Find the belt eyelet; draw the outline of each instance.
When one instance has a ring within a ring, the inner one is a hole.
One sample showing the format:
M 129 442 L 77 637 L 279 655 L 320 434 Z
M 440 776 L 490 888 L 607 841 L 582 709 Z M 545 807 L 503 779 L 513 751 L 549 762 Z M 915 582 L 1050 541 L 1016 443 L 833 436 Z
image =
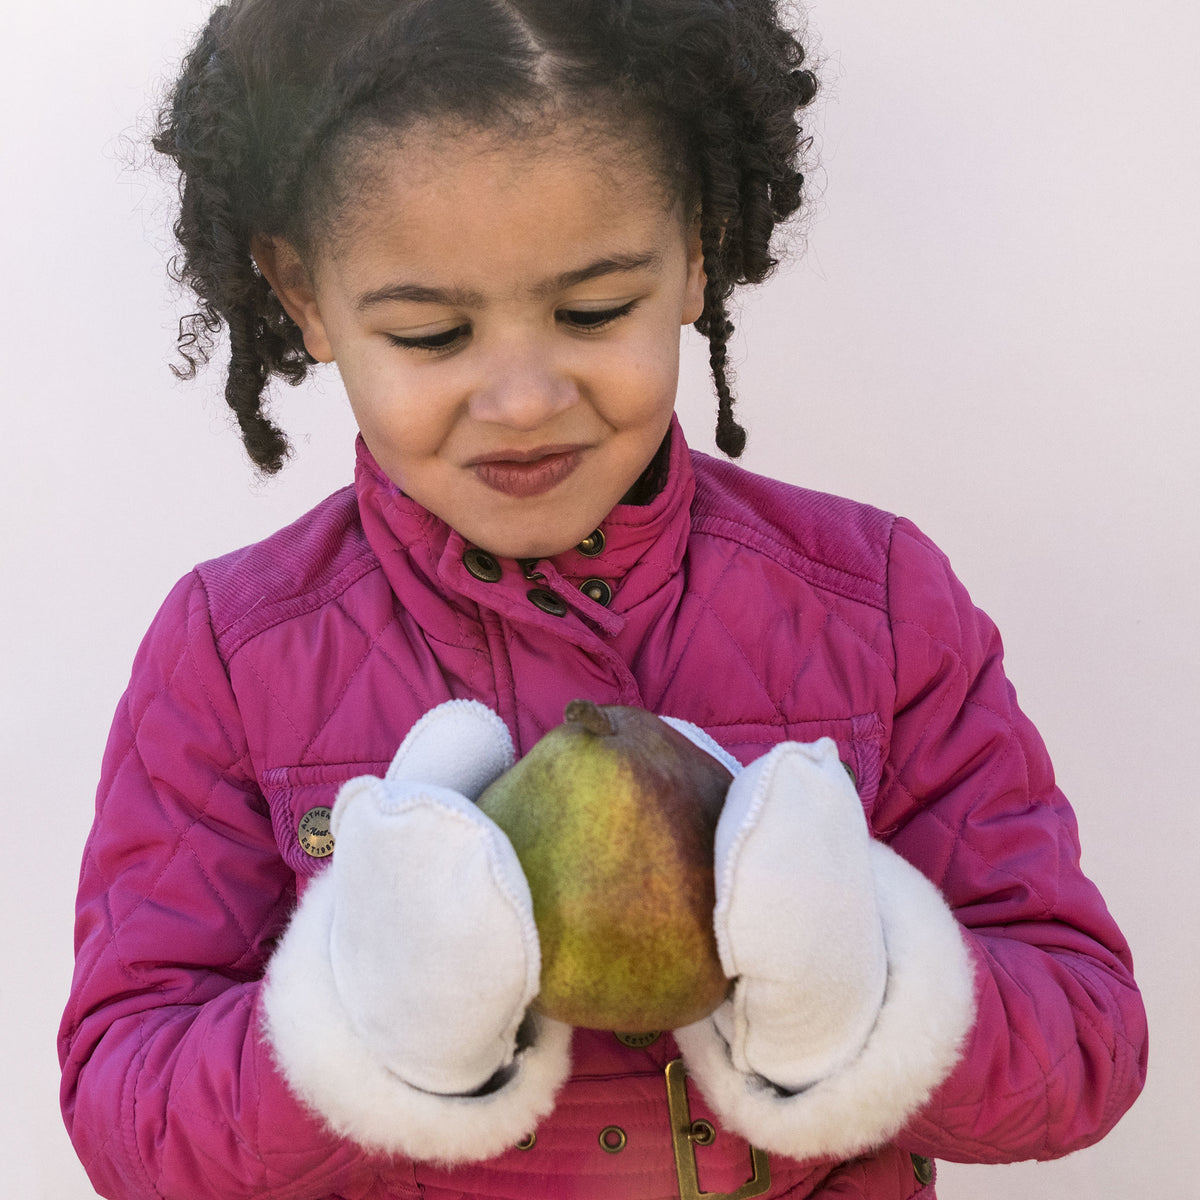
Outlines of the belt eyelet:
M 627 1145 L 627 1135 L 621 1127 L 614 1125 L 610 1125 L 603 1128 L 598 1135 L 598 1143 L 604 1151 L 611 1154 L 619 1153 Z

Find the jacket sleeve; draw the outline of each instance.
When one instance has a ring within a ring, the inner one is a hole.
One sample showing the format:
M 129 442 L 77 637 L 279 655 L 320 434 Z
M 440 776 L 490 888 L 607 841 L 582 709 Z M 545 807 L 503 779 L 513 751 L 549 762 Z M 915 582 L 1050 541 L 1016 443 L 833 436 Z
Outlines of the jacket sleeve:
M 908 523 L 899 521 L 893 533 L 888 580 L 897 694 L 890 750 L 873 816 L 876 834 L 937 884 L 963 929 L 975 966 L 976 1018 L 957 1065 L 897 1140 L 911 1151 L 958 1161 L 995 1162 L 1057 1157 L 1099 1141 L 1133 1103 L 1145 1079 L 1146 1015 L 1133 978 L 1130 952 L 1095 886 L 1082 873 L 1075 817 L 1057 786 L 1040 736 L 1020 710 L 1002 667 L 1001 641 L 992 623 L 974 607 L 942 555 Z
M 261 1031 L 260 978 L 294 900 L 294 883 L 275 846 L 269 815 L 255 783 L 237 707 L 212 637 L 203 586 L 192 576 L 174 589 L 139 651 L 130 687 L 121 701 L 104 760 L 94 825 L 84 852 L 77 909 L 75 978 L 60 1034 L 63 1113 L 70 1135 L 97 1191 L 108 1197 L 150 1198 L 361 1196 L 378 1174 L 360 1148 L 333 1135 L 293 1098 L 275 1067 Z

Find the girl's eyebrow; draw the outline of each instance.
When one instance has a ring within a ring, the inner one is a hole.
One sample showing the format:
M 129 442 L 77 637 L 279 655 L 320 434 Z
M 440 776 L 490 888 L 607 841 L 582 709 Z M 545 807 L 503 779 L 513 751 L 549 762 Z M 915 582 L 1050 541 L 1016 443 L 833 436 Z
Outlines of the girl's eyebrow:
M 530 292 L 538 299 L 606 275 L 658 269 L 662 263 L 662 253 L 653 251 L 606 256 L 582 267 L 570 270 L 534 285 Z M 480 293 L 457 287 L 445 288 L 414 284 L 398 283 L 371 290 L 357 297 L 356 307 L 360 312 L 381 304 L 397 302 L 427 303 L 455 307 L 483 307 L 487 301 Z
M 545 296 L 609 274 L 626 273 L 647 269 L 656 270 L 662 265 L 662 255 L 659 251 L 649 250 L 641 253 L 621 254 L 601 258 L 586 266 L 565 272 L 551 279 L 538 284 L 532 289 L 534 295 L 540 298 Z

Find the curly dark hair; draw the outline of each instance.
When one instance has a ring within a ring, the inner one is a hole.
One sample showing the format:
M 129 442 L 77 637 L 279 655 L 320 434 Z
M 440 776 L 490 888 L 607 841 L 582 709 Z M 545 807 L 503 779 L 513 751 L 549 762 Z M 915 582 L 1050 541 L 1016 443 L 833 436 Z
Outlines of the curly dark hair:
M 706 283 L 703 313 L 694 326 L 707 338 L 718 403 L 717 446 L 732 458 L 741 454 L 746 433 L 734 417 L 726 346 L 734 329 L 726 305 L 737 284 L 761 282 L 775 267 L 772 233 L 800 207 L 806 145 L 797 116 L 817 90 L 801 44 L 783 23 L 774 0 L 333 0 L 234 0 L 215 9 L 187 58 L 160 115 L 153 148 L 172 159 L 179 170 L 180 210 L 174 228 L 180 249 L 171 273 L 199 296 L 199 310 L 180 321 L 178 375 L 189 379 L 211 357 L 220 328 L 228 327 L 231 355 L 225 392 L 250 458 L 265 473 L 277 472 L 289 451 L 287 438 L 263 410 L 263 392 L 273 375 L 298 384 L 313 364 L 296 327 L 252 259 L 252 236 L 283 236 L 300 248 L 316 245 L 345 196 L 347 155 L 373 132 L 396 131 L 423 117 L 450 116 L 487 127 L 548 108 L 606 115 L 625 130 L 632 119 L 650 134 L 661 176 L 699 214 Z

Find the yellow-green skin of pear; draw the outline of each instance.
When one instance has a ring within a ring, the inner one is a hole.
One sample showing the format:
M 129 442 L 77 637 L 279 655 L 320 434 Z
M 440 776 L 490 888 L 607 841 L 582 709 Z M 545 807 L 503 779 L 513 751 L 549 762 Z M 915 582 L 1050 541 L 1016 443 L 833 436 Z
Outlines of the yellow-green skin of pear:
M 550 732 L 479 798 L 479 805 L 509 836 L 530 886 L 542 953 L 541 987 L 533 1007 L 553 1018 L 575 1026 L 623 1031 L 670 1030 L 703 1018 L 723 1000 L 729 983 L 720 967 L 713 930 L 713 836 L 731 776 L 720 764 L 652 714 L 639 709 L 602 706 L 614 733 L 601 735 L 569 716 L 582 701 L 568 706 L 568 720 Z

